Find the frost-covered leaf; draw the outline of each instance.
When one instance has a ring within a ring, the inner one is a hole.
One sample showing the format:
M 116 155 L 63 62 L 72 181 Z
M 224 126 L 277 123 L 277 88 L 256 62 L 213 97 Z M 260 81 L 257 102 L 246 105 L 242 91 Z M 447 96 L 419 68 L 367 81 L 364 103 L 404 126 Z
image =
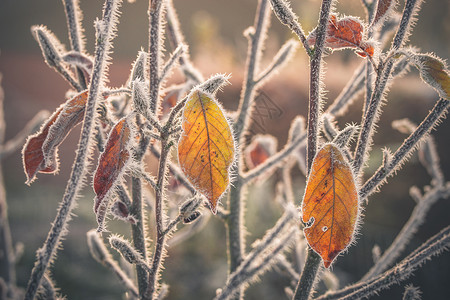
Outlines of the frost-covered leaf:
M 22 151 L 24 169 L 27 176 L 27 184 L 31 183 L 35 180 L 37 172 L 44 173 L 56 173 L 59 168 L 59 164 L 57 156 L 58 147 L 63 141 L 74 126 L 81 122 L 83 118 L 88 92 L 84 91 L 66 102 L 59 107 L 42 127 L 39 132 L 29 137 L 26 142 Z
M 336 15 L 331 15 L 327 28 L 326 34 L 325 45 L 323 46 L 336 50 L 348 48 L 357 49 L 356 54 L 364 57 L 368 56 L 373 57 L 375 51 L 374 46 L 371 42 L 365 40 L 364 35 L 364 26 L 359 19 L 352 17 L 345 17 L 338 20 Z M 310 46 L 314 46 L 316 39 L 316 29 L 308 35 L 307 42 Z
M 420 72 L 420 75 L 423 81 L 430 85 L 432 87 L 438 92 L 440 97 L 447 100 L 450 100 L 450 80 L 449 71 L 445 63 L 440 59 L 429 54 L 416 54 L 413 58 L 416 65 Z
M 213 96 L 201 90 L 196 89 L 190 94 L 183 111 L 182 120 L 182 127 L 183 131 L 178 146 L 178 154 L 179 162 L 183 172 L 198 192 L 204 195 L 209 201 L 212 212 L 216 213 L 217 202 L 228 187 L 230 182 L 230 167 L 234 159 L 235 148 L 231 128 L 220 106 L 216 101 Z
M 100 232 L 104 229 L 104 223 L 108 208 L 112 195 L 114 195 L 114 188 L 127 170 L 127 166 L 131 158 L 130 144 L 133 140 L 133 131 L 127 118 L 123 118 L 117 122 L 115 126 L 111 130 L 103 153 L 100 155 L 98 165 L 94 175 L 93 187 L 96 194 L 94 210 L 97 216 L 97 220 Z
M 358 216 L 358 196 L 354 176 L 350 166 L 343 156 L 340 150 L 332 144 L 326 144 L 317 154 L 314 160 L 302 204 L 302 220 L 306 225 L 304 230 L 305 236 L 311 248 L 321 256 L 325 267 L 328 268 L 339 253 L 346 249 L 352 240 L 354 233 Z

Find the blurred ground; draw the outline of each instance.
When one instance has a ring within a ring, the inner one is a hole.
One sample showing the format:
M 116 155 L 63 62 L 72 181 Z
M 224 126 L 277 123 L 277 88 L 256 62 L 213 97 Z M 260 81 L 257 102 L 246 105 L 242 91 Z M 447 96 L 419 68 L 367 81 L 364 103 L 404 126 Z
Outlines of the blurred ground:
M 39 48 L 31 36 L 29 29 L 33 24 L 45 24 L 65 43 L 67 43 L 64 13 L 60 1 L 0 0 L 0 65 L 5 93 L 5 114 L 7 126 L 7 138 L 12 137 L 38 110 L 45 109 L 52 111 L 63 101 L 68 85 L 43 62 Z M 227 109 L 236 109 L 239 98 L 247 44 L 241 32 L 253 23 L 255 0 L 208 1 L 204 0 L 190 1 L 174 0 L 195 63 L 206 75 L 219 72 L 232 74 L 231 85 L 217 96 Z M 41 175 L 31 187 L 24 185 L 25 178 L 18 152 L 4 163 L 4 168 L 12 234 L 15 242 L 24 244 L 24 255 L 18 263 L 17 275 L 20 286 L 25 285 L 34 261 L 35 252 L 45 238 L 67 181 L 79 131 L 75 129 L 64 143 L 61 152 L 61 173 L 57 176 Z M 415 204 L 408 194 L 409 186 L 414 185 L 421 187 L 429 183 L 429 177 L 414 155 L 409 163 L 376 195 L 371 198 L 356 246 L 351 247 L 348 253 L 340 257 L 334 267 L 342 283 L 356 280 L 368 270 L 372 263 L 371 249 L 375 243 L 385 250 L 407 219 Z M 185 243 L 170 248 L 162 279 L 171 285 L 169 299 L 211 299 L 226 277 L 225 233 L 221 222 L 213 218 L 205 229 Z M 121 288 L 114 277 L 88 255 L 85 240 L 85 232 L 96 226 L 92 208 L 92 188 L 85 188 L 86 196 L 82 198 L 70 231 L 53 269 L 58 284 L 69 299 L 120 299 Z M 261 91 L 275 103 L 279 113 L 271 117 L 260 117 L 251 132 L 272 134 L 278 138 L 280 147 L 285 142 L 290 122 L 297 114 L 305 114 L 307 107 L 307 64 L 303 50 L 299 48 L 293 62 Z M 381 155 L 380 144 L 395 149 L 404 136 L 391 128 L 390 123 L 394 120 L 407 117 L 416 122 L 420 122 L 437 99 L 436 93 L 421 83 L 415 71 L 411 75 L 399 80 L 389 94 L 377 135 L 371 162 L 366 174 L 371 174 L 380 163 Z M 127 79 L 131 63 L 141 47 L 146 48 L 147 38 L 146 2 L 138 0 L 135 4 L 124 4 L 110 72 L 110 85 L 117 88 Z M 449 58 L 450 10 L 448 1 L 429 0 L 424 5 L 411 41 L 425 52 L 433 51 L 443 58 Z M 279 174 L 274 174 L 263 187 L 250 188 L 248 210 L 249 244 L 273 224 L 280 212 L 273 199 L 273 188 Z M 410 281 L 423 290 L 423 299 L 447 299 L 450 289 L 445 283 L 450 281 L 450 256 L 447 252 L 424 266 Z M 332 54 L 326 58 L 327 70 L 325 80 L 328 104 L 334 99 L 362 60 L 349 51 Z M 450 200 L 439 201 L 431 210 L 426 221 L 404 253 L 408 253 L 449 223 Z M 270 272 L 262 278 L 263 284 L 256 284 L 248 291 L 248 299 L 284 299 L 283 290 L 288 281 L 276 272 Z M 450 179 L 450 127 L 447 120 L 434 132 L 445 176 Z M 100 15 L 102 1 L 81 1 L 86 31 L 88 52 L 93 53 L 93 20 Z M 298 1 L 293 4 L 307 32 L 313 28 L 320 1 Z M 274 19 L 266 48 L 265 63 L 291 35 Z M 342 1 L 337 7 L 338 12 L 363 16 L 359 1 Z M 359 122 L 362 104 L 360 100 L 352 106 L 349 113 L 338 121 L 341 127 L 348 122 Z M 381 293 L 378 299 L 400 299 L 403 288 L 396 287 Z M 305 179 L 296 171 L 294 181 L 299 202 L 303 192 Z M 112 221 L 111 231 L 126 234 L 129 226 Z

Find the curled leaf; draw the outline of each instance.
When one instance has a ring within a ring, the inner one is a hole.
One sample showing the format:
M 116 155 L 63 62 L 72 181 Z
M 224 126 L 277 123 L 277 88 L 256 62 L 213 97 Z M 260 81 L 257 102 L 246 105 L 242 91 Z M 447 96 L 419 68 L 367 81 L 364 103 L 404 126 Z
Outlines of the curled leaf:
M 104 228 L 104 223 L 111 197 L 114 193 L 114 188 L 120 180 L 127 169 L 126 167 L 131 157 L 130 147 L 129 144 L 132 139 L 133 132 L 129 123 L 126 118 L 122 118 L 111 130 L 104 151 L 100 156 L 97 168 L 94 175 L 93 185 L 96 196 L 94 206 L 94 211 L 97 216 L 97 221 L 101 232 Z
M 359 19 L 352 17 L 345 17 L 338 20 L 336 15 L 331 15 L 327 28 L 325 42 L 325 46 L 334 50 L 338 50 L 348 48 L 357 49 L 356 54 L 364 57 L 368 56 L 373 57 L 375 49 L 372 43 L 364 39 L 364 26 Z M 314 46 L 316 39 L 316 29 L 308 35 L 307 42 L 310 46 Z
M 304 230 L 306 239 L 313 250 L 322 257 L 325 267 L 328 268 L 337 255 L 348 247 L 354 235 L 358 213 L 358 196 L 354 176 L 350 166 L 343 156 L 340 150 L 332 144 L 326 144 L 317 154 L 314 160 L 302 204 L 302 220 L 307 226 Z
M 63 141 L 74 126 L 81 122 L 83 118 L 88 92 L 84 91 L 66 102 L 57 109 L 43 126 L 39 132 L 29 137 L 26 142 L 22 151 L 24 168 L 27 178 L 26 184 L 30 184 L 34 181 L 38 172 L 43 173 L 56 173 L 59 168 L 59 164 L 57 156 L 58 147 Z
M 420 72 L 420 75 L 423 81 L 430 85 L 432 87 L 438 92 L 440 97 L 447 100 L 450 100 L 450 78 L 449 71 L 447 67 L 444 62 L 440 59 L 428 54 L 416 54 L 414 58 L 415 63 Z
M 182 127 L 183 131 L 178 146 L 178 154 L 179 162 L 183 172 L 196 190 L 205 196 L 209 201 L 212 212 L 216 214 L 216 206 L 218 201 L 222 195 L 228 188 L 230 180 L 230 167 L 234 159 L 234 141 L 230 126 L 221 108 L 212 95 L 197 89 L 190 94 L 188 100 L 185 105 L 182 117 Z

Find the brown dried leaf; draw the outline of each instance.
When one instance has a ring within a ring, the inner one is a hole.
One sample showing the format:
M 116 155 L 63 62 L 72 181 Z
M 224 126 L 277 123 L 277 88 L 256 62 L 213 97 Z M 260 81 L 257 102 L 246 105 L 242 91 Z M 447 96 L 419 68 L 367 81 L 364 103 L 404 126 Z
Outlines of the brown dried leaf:
M 132 131 L 126 118 L 123 118 L 112 128 L 110 133 L 103 153 L 100 155 L 98 165 L 94 175 L 93 187 L 96 194 L 94 210 L 97 216 L 97 221 L 99 225 L 99 231 L 103 230 L 103 226 L 108 207 L 110 200 L 110 196 L 114 191 L 114 187 L 123 175 L 126 170 L 126 166 L 131 156 L 129 147 L 129 143 L 132 139 Z
M 327 28 L 325 43 L 325 46 L 334 50 L 338 50 L 348 48 L 357 49 L 356 54 L 364 57 L 368 56 L 373 57 L 374 53 L 374 46 L 369 42 L 364 40 L 364 27 L 360 21 L 353 17 L 347 17 L 337 20 L 336 15 L 331 15 Z M 316 30 L 314 30 L 308 35 L 307 42 L 310 46 L 314 46 L 316 39 Z
M 69 100 L 59 107 L 42 127 L 39 132 L 29 137 L 26 142 L 22 151 L 24 168 L 27 176 L 27 184 L 31 183 L 35 180 L 37 172 L 44 173 L 56 173 L 59 168 L 59 163 L 57 157 L 58 146 L 61 144 L 73 127 L 82 121 L 84 114 L 85 107 L 88 95 L 88 91 L 84 91 Z

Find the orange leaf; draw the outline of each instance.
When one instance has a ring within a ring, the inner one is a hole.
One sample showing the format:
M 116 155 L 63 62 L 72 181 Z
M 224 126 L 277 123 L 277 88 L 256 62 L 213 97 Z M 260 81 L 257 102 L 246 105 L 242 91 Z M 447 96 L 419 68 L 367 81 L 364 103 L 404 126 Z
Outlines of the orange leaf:
M 190 94 L 183 111 L 182 122 L 183 133 L 178 144 L 178 157 L 182 170 L 188 179 L 198 192 L 202 193 L 209 201 L 212 212 L 216 214 L 216 206 L 219 199 L 229 186 L 230 176 L 230 167 L 234 159 L 234 141 L 230 126 L 222 110 L 219 105 L 211 95 L 199 90 L 195 90 Z
M 43 126 L 39 132 L 29 137 L 26 142 L 22 151 L 24 168 L 27 176 L 27 184 L 32 183 L 35 179 L 37 173 L 56 173 L 59 167 L 59 163 L 57 157 L 57 147 L 61 144 L 73 127 L 82 121 L 88 94 L 88 92 L 84 91 L 66 102 L 57 109 Z
M 102 154 L 100 155 L 98 165 L 94 175 L 93 185 L 96 196 L 94 207 L 94 211 L 97 215 L 97 219 L 100 228 L 102 228 L 109 203 L 109 193 L 113 191 L 113 188 L 118 180 L 122 176 L 126 169 L 125 167 L 130 157 L 129 143 L 132 139 L 131 136 L 132 132 L 126 118 L 122 118 L 111 130 L 105 148 Z
M 356 52 L 360 56 L 364 57 L 368 55 L 372 57 L 374 53 L 374 47 L 370 42 L 364 41 L 364 27 L 358 19 L 351 17 L 345 17 L 339 20 L 338 21 L 336 15 L 331 15 L 327 28 L 326 37 L 324 46 L 336 50 L 348 48 L 361 50 Z M 310 46 L 314 46 L 316 39 L 316 30 L 314 30 L 308 35 L 307 41 Z
M 358 216 L 358 196 L 354 177 L 350 166 L 344 158 L 340 150 L 335 146 L 331 144 L 326 144 L 318 153 L 314 159 L 302 204 L 302 221 L 309 226 L 304 229 L 304 233 L 307 240 L 312 249 L 322 257 L 325 267 L 328 268 L 337 255 L 349 245 L 353 237 Z

